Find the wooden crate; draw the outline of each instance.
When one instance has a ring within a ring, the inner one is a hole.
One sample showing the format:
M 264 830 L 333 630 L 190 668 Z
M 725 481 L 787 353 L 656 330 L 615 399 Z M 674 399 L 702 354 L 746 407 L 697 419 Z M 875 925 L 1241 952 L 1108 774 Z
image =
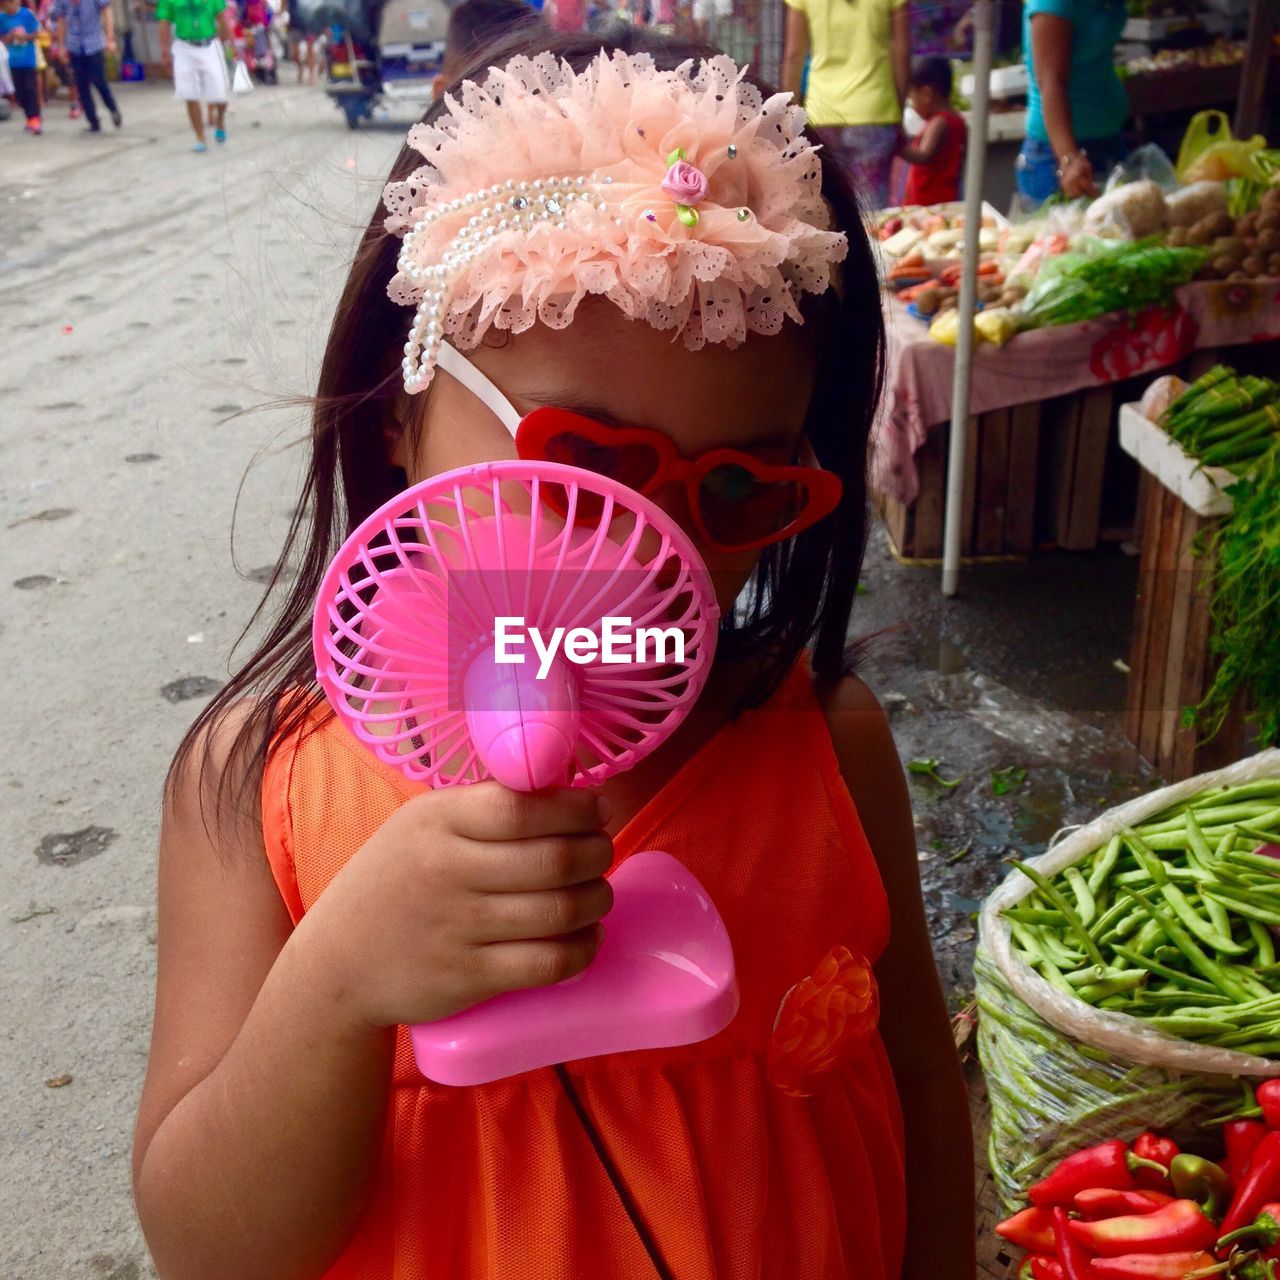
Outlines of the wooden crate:
M 1195 729 L 1182 726 L 1182 708 L 1199 704 L 1211 682 L 1214 667 L 1208 647 L 1210 587 L 1213 565 L 1209 558 L 1192 556 L 1193 541 L 1214 521 L 1196 514 L 1145 470 L 1140 479 L 1138 523 L 1141 557 L 1132 637 L 1125 734 L 1163 778 L 1172 782 L 1231 763 L 1247 753 L 1243 701 L 1236 699 L 1220 732 L 1211 741 L 1200 743 Z
M 1115 411 L 1112 385 L 1106 385 L 1046 401 L 1042 407 L 1041 424 L 1045 438 L 1047 471 L 1043 482 L 1048 540 L 1065 550 L 1092 550 L 1098 546 L 1108 443 Z
M 965 480 L 962 499 L 961 554 L 966 557 L 1027 557 L 1034 550 L 1038 461 L 1040 449 L 1040 405 L 1027 404 L 970 418 L 966 437 Z M 915 458 L 919 479 L 918 499 L 908 507 L 881 494 L 875 498 L 898 555 L 908 559 L 933 560 L 942 556 L 949 424 L 932 429 Z

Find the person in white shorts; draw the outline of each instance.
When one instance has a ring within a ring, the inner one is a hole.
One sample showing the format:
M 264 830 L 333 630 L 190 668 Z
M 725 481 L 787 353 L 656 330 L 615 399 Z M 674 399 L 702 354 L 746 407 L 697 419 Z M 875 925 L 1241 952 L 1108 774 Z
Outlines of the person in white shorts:
M 229 87 L 226 59 L 220 37 L 230 39 L 232 33 L 226 29 L 225 0 L 158 0 L 156 14 L 160 23 L 162 56 L 174 79 L 176 97 L 186 103 L 188 116 L 197 140 L 192 149 L 200 154 L 207 150 L 202 104 L 209 104 L 216 143 L 226 142 L 225 118 Z

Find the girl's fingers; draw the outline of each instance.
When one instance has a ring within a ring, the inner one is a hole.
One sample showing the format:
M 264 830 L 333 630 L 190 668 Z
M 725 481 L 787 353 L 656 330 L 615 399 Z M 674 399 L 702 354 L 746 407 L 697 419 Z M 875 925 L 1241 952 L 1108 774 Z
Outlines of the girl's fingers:
M 607 915 L 613 904 L 613 892 L 607 881 L 598 879 L 571 888 L 536 892 L 481 895 L 476 902 L 476 941 L 484 944 L 562 938 L 593 926 Z
M 561 939 L 534 941 L 497 942 L 478 949 L 477 960 L 481 985 L 494 993 L 548 986 L 565 980 L 583 971 L 594 958 L 603 939 L 603 927 L 594 925 Z
M 455 833 L 479 841 L 502 841 L 544 836 L 585 834 L 599 830 L 607 819 L 607 803 L 599 793 L 591 789 L 564 789 L 525 793 L 513 791 L 496 782 L 485 782 L 452 790 L 450 797 L 450 819 Z
M 613 860 L 613 842 L 609 836 L 598 830 L 586 835 L 555 835 L 494 844 L 474 842 L 467 847 L 464 882 L 471 889 L 488 894 L 519 894 L 542 890 L 557 890 L 597 880 L 609 870 Z

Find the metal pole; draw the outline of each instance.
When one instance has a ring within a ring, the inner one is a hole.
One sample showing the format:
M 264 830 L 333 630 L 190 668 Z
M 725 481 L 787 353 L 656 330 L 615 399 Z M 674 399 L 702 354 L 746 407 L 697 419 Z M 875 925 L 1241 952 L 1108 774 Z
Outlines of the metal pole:
M 954 367 L 945 508 L 942 590 L 946 597 L 957 593 L 961 544 L 961 524 L 973 342 L 973 321 L 976 309 L 977 273 L 989 100 L 989 78 L 992 60 L 994 16 L 993 0 L 976 0 L 973 10 L 973 62 L 974 90 L 969 121 L 965 179 L 965 224 L 963 264 L 958 303 L 958 329 Z

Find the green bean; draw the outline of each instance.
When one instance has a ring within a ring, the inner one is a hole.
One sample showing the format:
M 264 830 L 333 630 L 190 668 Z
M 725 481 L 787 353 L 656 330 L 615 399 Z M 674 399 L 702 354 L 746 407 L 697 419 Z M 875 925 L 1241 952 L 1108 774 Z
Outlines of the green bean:
M 1040 871 L 1017 859 L 1010 859 L 1011 863 L 1036 884 L 1045 895 L 1064 915 L 1070 928 L 1077 936 L 1090 960 L 1105 967 L 1105 960 L 1097 945 L 1089 935 L 1079 917 L 1063 896 Z
M 1132 912 L 1132 907 L 1128 902 L 1122 899 L 1118 899 L 1092 921 L 1088 928 L 1090 934 L 1096 942 L 1100 942 L 1111 930 L 1113 926 L 1117 925 Z
M 1237 1052 L 1254 1055 L 1265 1058 L 1273 1058 L 1280 1053 L 1280 1039 L 1275 1039 L 1256 1042 L 1235 1046 Z M 1237 1115 L 1233 1115 L 1228 1119 L 1236 1119 Z
M 1280 845 L 1280 836 L 1273 831 L 1266 831 L 1243 822 L 1236 823 L 1238 831 L 1252 838 L 1259 840 L 1264 844 L 1271 845 Z
M 1123 834 L 1133 850 L 1135 857 L 1148 867 L 1161 895 L 1185 927 L 1203 942 L 1217 951 L 1231 955 L 1244 955 L 1247 951 L 1232 940 L 1229 928 L 1224 935 L 1199 916 L 1176 885 L 1172 884 L 1161 861 L 1136 833 L 1127 831 Z
M 1236 914 L 1256 919 L 1266 924 L 1280 926 L 1280 911 L 1261 906 L 1223 887 L 1205 889 L 1209 896 L 1218 898 Z
M 1156 1015 L 1145 1020 L 1148 1024 L 1181 1038 L 1197 1039 L 1207 1033 L 1212 1034 L 1230 1035 L 1239 1029 L 1227 1022 L 1216 1022 L 1206 1018 L 1184 1017 L 1177 1017 L 1169 1015 Z
M 1280 861 L 1253 852 L 1239 851 L 1230 851 L 1224 855 L 1224 860 L 1233 865 L 1266 873 L 1280 880 Z
M 1065 922 L 1061 913 L 1055 910 L 1046 910 L 1017 906 L 1002 908 L 1001 915 L 1009 919 L 1023 923 L 1039 925 L 1060 925 Z
M 1276 955 L 1273 937 L 1264 925 L 1255 919 L 1249 918 L 1247 923 L 1257 956 L 1257 965 L 1265 967 L 1275 963 Z M 1211 903 L 1216 899 L 1209 899 Z
M 1142 955 L 1136 951 L 1121 945 L 1116 945 L 1112 948 L 1119 956 L 1133 964 L 1145 966 L 1153 972 L 1171 981 L 1184 986 L 1193 991 L 1198 991 L 1208 994 L 1218 994 L 1218 988 L 1206 980 L 1176 970 L 1151 957 Z
M 1116 835 L 1110 840 L 1101 853 L 1096 856 L 1088 878 L 1088 888 L 1096 899 L 1102 891 L 1113 871 L 1123 848 L 1120 836 Z
M 1097 914 L 1097 906 L 1096 901 L 1083 874 L 1077 866 L 1065 867 L 1063 874 L 1076 899 L 1076 908 L 1082 927 L 1086 930 Z
M 1133 948 L 1144 955 L 1149 955 L 1155 952 L 1161 943 L 1166 940 L 1166 935 L 1159 921 L 1148 916 L 1146 922 L 1138 932 L 1132 941 Z
M 1255 819 L 1274 809 L 1274 801 L 1267 803 L 1256 801 L 1251 803 L 1226 803 L 1216 802 L 1210 805 L 1195 806 L 1161 820 L 1142 824 L 1138 829 L 1144 837 L 1169 834 L 1185 827 L 1185 813 L 1194 811 L 1200 827 L 1214 826 Z
M 1147 976 L 1144 971 L 1136 978 L 1111 978 L 1073 988 L 1077 997 L 1087 1003 L 1097 1004 L 1112 997 L 1130 993 L 1140 986 Z
M 1216 961 L 1207 956 L 1204 952 L 1171 914 L 1133 890 L 1126 890 L 1141 904 L 1151 918 L 1183 953 L 1194 968 L 1204 977 L 1225 993 L 1237 999 L 1247 999 L 1247 989 L 1242 986 Z
M 1133 987 L 1144 986 L 1149 979 L 1150 973 L 1145 967 L 1122 970 L 1108 967 L 1100 970 L 1095 966 L 1090 966 L 1065 976 L 1069 986 L 1078 987 L 1104 982 L 1123 981 L 1130 982 Z

